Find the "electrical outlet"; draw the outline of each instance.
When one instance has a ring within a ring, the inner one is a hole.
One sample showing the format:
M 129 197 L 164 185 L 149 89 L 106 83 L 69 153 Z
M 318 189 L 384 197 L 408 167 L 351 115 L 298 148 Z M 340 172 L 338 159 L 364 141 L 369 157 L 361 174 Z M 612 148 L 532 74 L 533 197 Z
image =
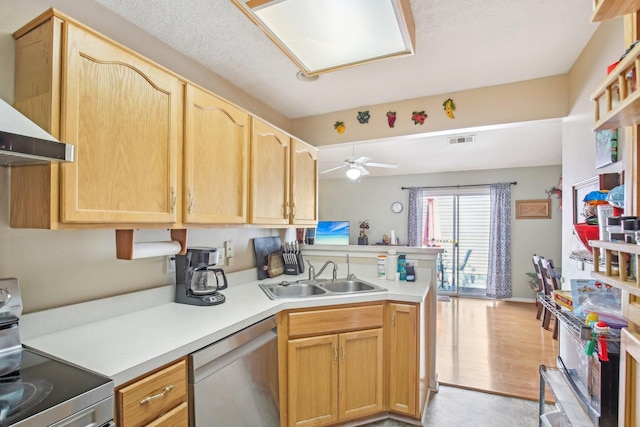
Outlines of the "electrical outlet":
M 224 247 L 219 247 L 217 249 L 219 261 L 220 264 L 223 264 L 226 257 L 226 252 Z
M 167 274 L 171 274 L 176 272 L 176 261 L 175 256 L 167 256 L 166 258 L 165 273 Z
M 226 257 L 229 258 L 233 258 L 234 254 L 234 247 L 233 240 L 227 240 L 225 241 Z

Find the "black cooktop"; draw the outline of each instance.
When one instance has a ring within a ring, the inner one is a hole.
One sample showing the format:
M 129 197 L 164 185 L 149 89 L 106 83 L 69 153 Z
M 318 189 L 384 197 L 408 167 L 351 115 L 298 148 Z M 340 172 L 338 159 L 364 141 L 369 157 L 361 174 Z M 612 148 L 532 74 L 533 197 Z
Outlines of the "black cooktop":
M 20 349 L 0 356 L 0 426 L 47 425 L 64 418 L 113 395 L 113 384 L 110 379 L 99 375 L 50 358 L 27 349 Z

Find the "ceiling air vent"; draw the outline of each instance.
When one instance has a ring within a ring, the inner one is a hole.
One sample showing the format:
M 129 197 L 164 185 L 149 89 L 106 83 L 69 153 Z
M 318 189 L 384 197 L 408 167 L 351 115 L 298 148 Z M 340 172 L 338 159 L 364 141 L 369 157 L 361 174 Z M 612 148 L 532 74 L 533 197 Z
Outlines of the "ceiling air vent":
M 474 142 L 475 138 L 475 135 L 468 135 L 466 136 L 458 136 L 448 137 L 449 144 L 456 144 L 469 143 Z

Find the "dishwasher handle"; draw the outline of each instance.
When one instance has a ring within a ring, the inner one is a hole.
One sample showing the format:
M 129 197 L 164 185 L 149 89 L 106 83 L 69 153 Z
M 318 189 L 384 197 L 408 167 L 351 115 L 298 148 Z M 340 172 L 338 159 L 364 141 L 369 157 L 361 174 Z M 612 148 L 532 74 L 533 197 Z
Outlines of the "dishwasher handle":
M 204 380 L 215 373 L 234 362 L 244 357 L 270 342 L 276 340 L 277 336 L 276 330 L 272 329 L 227 353 L 205 363 L 196 363 L 200 352 L 193 353 L 189 357 L 191 363 L 192 369 L 189 373 L 190 379 L 190 383 L 195 384 Z

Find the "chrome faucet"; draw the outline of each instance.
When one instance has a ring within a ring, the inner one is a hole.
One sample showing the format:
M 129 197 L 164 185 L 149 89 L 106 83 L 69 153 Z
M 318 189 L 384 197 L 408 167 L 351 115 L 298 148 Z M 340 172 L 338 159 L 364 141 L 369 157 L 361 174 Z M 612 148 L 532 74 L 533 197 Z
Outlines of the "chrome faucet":
M 332 279 L 333 281 L 337 280 L 337 266 L 335 262 L 331 260 L 327 260 L 329 261 L 326 261 L 317 274 L 313 275 L 313 279 L 314 279 L 321 275 L 324 270 L 327 266 L 329 264 L 333 264 L 333 270 Z M 310 277 L 312 274 L 311 268 L 310 267 Z
M 355 279 L 355 275 L 350 273 L 350 267 L 349 254 L 346 254 L 347 272 L 347 280 L 353 280 Z
M 315 279 L 315 269 L 313 265 L 311 264 L 309 260 L 306 260 L 309 266 L 308 272 L 309 278 L 309 280 L 311 280 Z

